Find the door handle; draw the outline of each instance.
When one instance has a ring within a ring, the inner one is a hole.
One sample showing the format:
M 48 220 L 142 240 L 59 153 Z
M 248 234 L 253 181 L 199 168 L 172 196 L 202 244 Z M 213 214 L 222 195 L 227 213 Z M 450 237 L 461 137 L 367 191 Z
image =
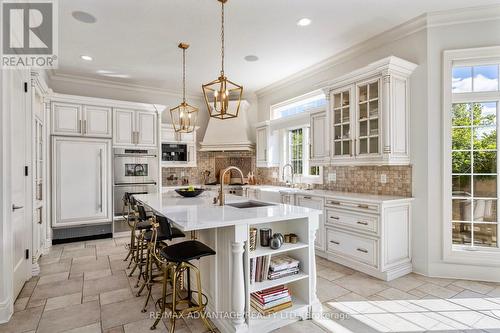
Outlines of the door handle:
M 100 212 L 103 212 L 103 151 L 101 148 L 99 151 L 99 206 Z
M 19 210 L 17 209 L 21 209 L 25 206 L 17 206 L 14 204 L 12 204 L 12 211 Z

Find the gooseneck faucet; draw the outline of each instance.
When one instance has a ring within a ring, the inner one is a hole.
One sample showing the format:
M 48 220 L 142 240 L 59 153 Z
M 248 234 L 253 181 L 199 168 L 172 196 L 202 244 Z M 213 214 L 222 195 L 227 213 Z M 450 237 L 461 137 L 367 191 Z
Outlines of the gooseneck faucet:
M 219 202 L 219 206 L 224 206 L 225 202 L 224 185 L 224 177 L 227 172 L 233 170 L 235 170 L 239 172 L 241 176 L 241 177 L 243 181 L 244 176 L 242 171 L 238 167 L 232 166 L 227 167 L 227 168 L 220 172 L 220 183 L 219 196 L 218 198 Z
M 284 165 L 282 169 L 282 180 L 285 181 L 285 169 L 287 166 L 290 167 L 291 171 L 291 177 L 292 179 L 291 184 L 293 187 L 294 181 L 294 175 L 295 171 L 293 165 L 290 163 L 288 163 Z

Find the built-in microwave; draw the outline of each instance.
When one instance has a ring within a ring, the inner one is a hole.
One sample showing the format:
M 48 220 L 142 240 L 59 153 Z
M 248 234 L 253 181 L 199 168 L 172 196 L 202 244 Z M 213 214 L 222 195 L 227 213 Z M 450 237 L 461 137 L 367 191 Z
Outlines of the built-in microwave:
M 161 160 L 163 162 L 180 162 L 178 163 L 188 162 L 188 145 L 180 143 L 179 144 L 175 143 L 162 143 Z

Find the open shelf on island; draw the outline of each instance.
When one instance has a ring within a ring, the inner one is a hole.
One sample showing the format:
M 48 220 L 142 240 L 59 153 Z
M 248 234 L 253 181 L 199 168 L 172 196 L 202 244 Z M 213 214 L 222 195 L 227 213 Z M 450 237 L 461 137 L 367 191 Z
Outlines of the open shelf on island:
M 260 282 L 255 282 L 251 284 L 250 285 L 250 293 L 277 286 L 281 285 L 304 279 L 308 277 L 308 274 L 307 274 L 302 271 L 301 271 L 297 274 L 296 274 L 277 279 L 273 280 L 267 280 Z
M 292 306 L 272 314 L 266 315 L 261 314 L 255 309 L 251 306 L 249 313 L 249 325 L 250 331 L 256 330 L 269 331 L 291 323 L 297 320 L 297 317 L 307 318 L 309 311 L 309 307 L 307 303 L 300 299 L 292 296 Z
M 251 251 L 249 252 L 249 256 L 250 258 L 254 258 L 267 255 L 272 255 L 289 251 L 308 247 L 308 244 L 300 242 L 298 242 L 294 244 L 290 243 L 285 243 L 278 249 L 272 249 L 269 247 L 263 247 L 259 246 L 255 249 L 257 250 Z

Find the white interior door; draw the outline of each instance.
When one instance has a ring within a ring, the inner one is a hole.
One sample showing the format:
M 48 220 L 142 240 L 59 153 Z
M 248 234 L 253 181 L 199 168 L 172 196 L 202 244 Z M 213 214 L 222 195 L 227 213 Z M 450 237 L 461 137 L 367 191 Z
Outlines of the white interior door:
M 12 72 L 10 86 L 12 90 L 10 96 L 11 102 L 10 106 L 11 122 L 11 188 L 12 210 L 11 220 L 13 240 L 13 269 L 14 297 L 17 297 L 28 277 L 29 271 L 29 260 L 26 259 L 26 251 L 29 247 L 29 241 L 31 237 L 30 225 L 27 218 L 29 213 L 29 202 L 27 198 L 28 182 L 28 178 L 25 174 L 25 169 L 28 153 L 27 144 L 32 142 L 27 139 L 29 120 L 27 106 L 27 95 L 24 91 L 24 83 L 27 79 L 23 76 L 24 72 L 16 70 Z
M 108 140 L 96 139 L 61 137 L 54 137 L 53 148 L 54 159 L 53 180 L 55 211 L 55 227 L 86 224 L 102 222 L 109 222 L 111 219 L 109 198 L 110 198 L 110 179 L 109 175 L 110 161 L 110 144 Z

